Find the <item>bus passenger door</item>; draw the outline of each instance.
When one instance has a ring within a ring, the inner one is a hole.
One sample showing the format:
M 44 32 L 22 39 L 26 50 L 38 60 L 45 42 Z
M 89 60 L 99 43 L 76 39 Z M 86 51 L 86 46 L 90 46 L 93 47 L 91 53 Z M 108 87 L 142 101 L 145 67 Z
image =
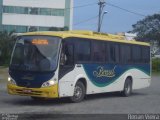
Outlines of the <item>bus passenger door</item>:
M 72 96 L 72 92 L 70 92 L 74 90 L 74 86 L 73 85 L 75 76 L 74 69 L 75 65 L 74 64 L 74 47 L 73 43 L 67 43 L 67 42 L 63 44 L 61 54 L 60 60 L 59 75 L 59 96 L 62 97 L 68 96 Z

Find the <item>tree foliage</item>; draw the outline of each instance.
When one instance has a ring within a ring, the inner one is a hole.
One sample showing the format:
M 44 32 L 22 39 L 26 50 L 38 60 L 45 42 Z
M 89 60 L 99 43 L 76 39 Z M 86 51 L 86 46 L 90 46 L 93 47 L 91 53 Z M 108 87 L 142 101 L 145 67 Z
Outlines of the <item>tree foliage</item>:
M 0 65 L 9 64 L 9 62 L 11 54 L 15 41 L 15 38 L 14 40 L 15 36 L 11 33 L 13 32 L 9 33 L 5 31 L 2 32 L 0 32 Z
M 142 20 L 138 21 L 136 24 L 132 25 L 133 28 L 134 29 L 130 32 L 137 33 L 137 36 L 138 40 L 145 41 L 149 41 L 147 42 L 152 41 L 150 42 L 157 41 L 159 44 L 160 42 L 160 14 L 153 14 L 155 15 L 148 16 Z

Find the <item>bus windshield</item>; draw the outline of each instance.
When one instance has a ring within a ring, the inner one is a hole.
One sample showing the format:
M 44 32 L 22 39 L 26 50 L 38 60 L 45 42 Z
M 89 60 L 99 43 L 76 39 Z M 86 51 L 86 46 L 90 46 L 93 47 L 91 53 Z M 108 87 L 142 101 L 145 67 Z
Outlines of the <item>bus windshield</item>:
M 16 43 L 12 56 L 11 61 L 10 68 L 15 70 L 30 71 L 53 71 L 56 69 L 58 60 L 58 56 L 60 45 L 61 38 L 57 37 L 41 36 L 20 36 L 19 38 L 18 36 Z

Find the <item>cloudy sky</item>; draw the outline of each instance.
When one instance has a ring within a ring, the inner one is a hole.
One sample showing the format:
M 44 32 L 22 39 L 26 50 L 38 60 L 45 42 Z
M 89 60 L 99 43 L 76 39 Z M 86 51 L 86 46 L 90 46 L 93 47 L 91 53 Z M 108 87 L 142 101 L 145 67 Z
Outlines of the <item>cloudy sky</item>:
M 104 32 L 112 33 L 121 32 L 126 32 L 130 30 L 132 30 L 132 25 L 136 23 L 137 21 L 145 18 L 145 16 L 154 14 L 155 13 L 160 13 L 160 0 L 105 0 L 106 2 L 106 7 L 105 5 L 104 11 L 105 11 L 109 12 L 104 16 L 103 23 L 101 31 Z M 82 7 L 74 8 L 74 22 L 73 29 L 91 30 L 95 31 L 97 30 L 97 26 L 98 16 L 97 18 L 98 12 L 98 6 L 97 4 L 99 0 L 74 0 L 74 7 L 79 6 L 88 5 L 84 7 Z M 126 10 L 121 10 L 124 9 Z M 135 13 L 130 13 L 133 12 Z

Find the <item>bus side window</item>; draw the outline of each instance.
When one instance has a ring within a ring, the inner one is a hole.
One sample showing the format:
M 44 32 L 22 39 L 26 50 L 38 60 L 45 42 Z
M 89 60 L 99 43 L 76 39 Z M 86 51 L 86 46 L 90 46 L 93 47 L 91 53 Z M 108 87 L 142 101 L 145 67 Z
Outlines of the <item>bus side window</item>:
M 142 58 L 141 51 L 141 47 L 137 45 L 133 45 L 132 48 L 132 53 L 133 61 L 135 64 L 140 63 L 141 63 L 141 56 Z
M 97 62 L 104 63 L 105 61 L 105 44 L 102 42 L 97 41 L 99 42 L 96 41 L 92 41 L 92 60 L 93 62 Z
M 110 57 L 110 62 L 113 63 L 119 63 L 119 56 L 120 58 L 119 51 L 119 45 L 117 44 L 109 44 L 109 57 L 110 55 L 109 59 Z
M 130 46 L 126 44 L 120 44 L 120 53 L 121 53 L 120 57 L 121 59 L 120 60 L 122 64 L 126 64 L 131 63 L 131 58 L 132 60 L 131 55 L 131 46 Z
M 90 48 L 91 50 L 90 46 L 90 42 L 86 40 L 80 39 L 79 38 L 77 42 L 76 40 L 75 54 L 75 59 L 77 63 L 90 62 L 90 55 L 91 53 Z
M 60 58 L 60 68 L 59 75 L 59 79 L 63 77 L 64 75 L 73 70 L 74 66 L 74 44 L 72 43 L 70 43 L 67 41 L 63 44 L 62 49 L 62 50 Z
M 73 48 L 74 50 L 73 44 L 64 44 L 63 48 L 62 49 L 61 59 L 60 64 L 63 65 L 68 66 L 72 66 L 74 63 L 74 55 Z
M 149 63 L 150 59 L 150 51 L 149 47 L 142 47 L 142 59 L 143 63 Z

